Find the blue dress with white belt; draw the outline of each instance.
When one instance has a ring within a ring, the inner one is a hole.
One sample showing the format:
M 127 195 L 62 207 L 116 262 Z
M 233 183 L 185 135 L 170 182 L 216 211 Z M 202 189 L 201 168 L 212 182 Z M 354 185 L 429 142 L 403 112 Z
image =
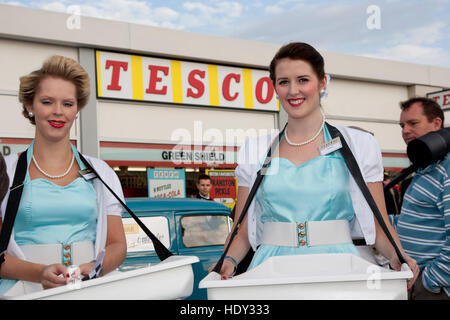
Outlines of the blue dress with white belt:
M 48 180 L 40 178 L 31 180 L 27 169 L 22 196 L 14 225 L 14 237 L 17 245 L 48 244 L 70 244 L 76 242 L 95 241 L 98 214 L 97 205 L 97 196 L 92 181 L 86 181 L 83 177 L 78 177 L 66 186 L 59 186 Z M 9 290 L 18 280 L 0 279 L 0 295 Z M 71 145 L 76 160 L 81 170 L 86 168 L 75 147 Z M 33 154 L 34 140 L 27 151 L 27 167 L 28 169 Z
M 285 158 L 272 158 L 268 171 L 261 184 L 255 197 L 262 209 L 261 219 L 262 223 L 269 222 L 296 222 L 334 220 L 352 220 L 354 213 L 349 187 L 349 172 L 341 154 L 339 150 L 325 155 L 320 155 L 296 166 L 289 160 Z M 331 253 L 351 253 L 359 256 L 358 249 L 351 243 L 344 243 L 331 245 L 290 247 L 286 246 L 262 245 L 258 248 L 248 269 L 254 268 L 268 258 L 274 256 L 302 254 Z M 324 134 L 325 142 L 331 141 L 331 137 L 325 125 Z

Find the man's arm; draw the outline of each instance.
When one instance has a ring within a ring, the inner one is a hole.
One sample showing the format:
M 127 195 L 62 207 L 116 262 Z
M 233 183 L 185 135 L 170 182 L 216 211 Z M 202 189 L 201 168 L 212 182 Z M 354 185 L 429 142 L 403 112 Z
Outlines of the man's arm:
M 422 282 L 425 288 L 432 292 L 439 292 L 442 287 L 450 287 L 450 177 L 448 177 L 444 180 L 443 187 L 443 191 L 440 198 L 441 203 L 437 204 L 444 218 L 444 227 L 445 239 L 445 243 L 442 247 L 440 254 L 430 263 L 423 269 L 422 278 Z

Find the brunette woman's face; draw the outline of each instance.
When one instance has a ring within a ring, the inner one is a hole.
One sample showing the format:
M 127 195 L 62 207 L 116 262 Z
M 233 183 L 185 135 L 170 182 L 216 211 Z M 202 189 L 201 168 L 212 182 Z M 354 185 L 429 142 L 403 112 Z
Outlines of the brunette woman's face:
M 275 68 L 275 89 L 278 95 L 281 104 L 290 118 L 304 118 L 319 110 L 320 100 L 320 90 L 324 88 L 326 83 L 326 78 L 319 80 L 316 74 L 310 64 L 303 60 L 293 60 L 289 58 L 283 58 L 278 61 Z
M 40 136 L 50 141 L 57 141 L 70 138 L 70 130 L 78 112 L 76 89 L 75 85 L 71 82 L 60 78 L 50 77 L 46 77 L 40 81 L 39 87 L 35 95 L 32 105 L 27 106 L 27 110 L 34 113 L 36 128 L 36 136 Z

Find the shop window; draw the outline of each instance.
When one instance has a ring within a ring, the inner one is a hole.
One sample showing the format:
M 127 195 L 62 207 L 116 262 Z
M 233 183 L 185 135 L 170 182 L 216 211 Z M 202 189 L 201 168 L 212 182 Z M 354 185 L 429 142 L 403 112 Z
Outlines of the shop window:
M 218 245 L 223 245 L 231 229 L 231 220 L 228 216 L 222 215 L 200 215 L 196 216 L 185 216 L 181 218 L 182 240 L 185 247 L 194 247 Z
M 149 197 L 148 177 L 147 170 L 154 167 L 122 166 L 114 166 L 113 169 L 117 174 L 121 184 L 124 195 L 126 198 L 133 197 Z M 195 196 L 198 192 L 197 186 L 198 178 L 201 174 L 205 174 L 207 170 L 215 169 L 213 168 L 207 168 L 177 167 L 173 169 L 185 169 L 185 197 L 190 198 Z
M 198 177 L 199 176 L 201 172 L 200 168 L 185 168 L 186 186 L 186 197 L 190 198 L 197 194 L 198 191 L 196 186 Z
M 135 167 L 121 166 L 119 167 L 115 167 L 114 169 L 118 176 L 122 186 L 123 192 L 125 197 L 148 197 L 147 169 L 144 167 Z

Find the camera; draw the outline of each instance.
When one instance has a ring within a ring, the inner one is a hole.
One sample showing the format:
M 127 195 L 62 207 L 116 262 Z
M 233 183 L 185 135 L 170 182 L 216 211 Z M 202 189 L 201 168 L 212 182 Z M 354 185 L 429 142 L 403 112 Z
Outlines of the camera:
M 419 168 L 425 168 L 430 164 L 439 160 L 442 160 L 450 151 L 450 127 L 448 128 L 444 128 L 438 131 L 430 132 L 425 135 L 410 142 L 407 147 L 407 153 L 408 157 L 413 164 L 414 165 Z

